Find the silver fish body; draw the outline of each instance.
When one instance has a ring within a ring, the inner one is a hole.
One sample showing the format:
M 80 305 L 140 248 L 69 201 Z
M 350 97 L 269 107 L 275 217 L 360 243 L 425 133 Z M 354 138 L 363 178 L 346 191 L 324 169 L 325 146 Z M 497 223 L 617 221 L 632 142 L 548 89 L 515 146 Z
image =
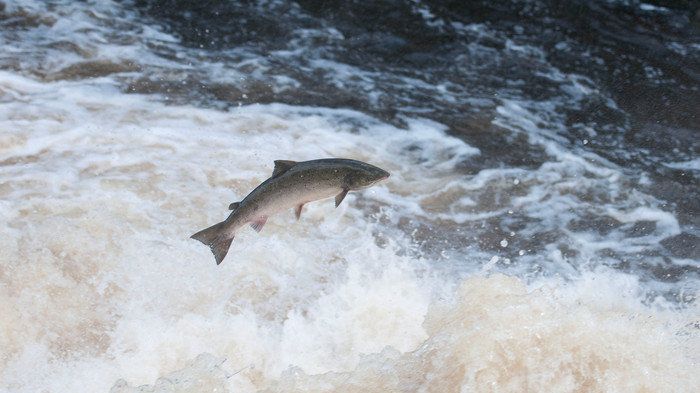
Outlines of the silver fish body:
M 279 160 L 275 162 L 275 168 L 271 177 L 259 185 L 241 201 L 230 205 L 231 213 L 225 221 L 196 233 L 191 237 L 209 246 L 214 254 L 217 264 L 222 262 L 237 231 L 248 223 L 258 232 L 262 229 L 268 217 L 287 209 L 294 208 L 298 220 L 305 203 L 336 196 L 336 208 L 349 191 L 363 189 L 389 177 L 389 173 L 375 166 L 357 160 L 333 158 L 299 162 Z

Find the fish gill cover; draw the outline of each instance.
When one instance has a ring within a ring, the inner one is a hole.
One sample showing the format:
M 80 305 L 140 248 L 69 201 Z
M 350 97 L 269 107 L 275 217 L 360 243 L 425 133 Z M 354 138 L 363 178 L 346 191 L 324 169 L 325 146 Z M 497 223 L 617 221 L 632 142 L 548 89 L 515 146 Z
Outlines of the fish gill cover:
M 0 1 L 0 216 L 5 224 L 0 233 L 0 390 L 9 392 L 394 391 L 646 391 L 693 392 L 699 385 L 700 173 L 700 8 L 696 2 L 580 1 L 426 1 L 338 2 L 36 1 Z M 348 157 L 370 162 L 393 173 L 388 183 L 348 197 L 337 210 L 331 200 L 308 204 L 298 223 L 291 212 L 271 218 L 261 234 L 242 230 L 223 265 L 215 266 L 207 249 L 188 237 L 193 231 L 224 219 L 227 208 L 271 174 L 274 159 L 306 160 L 325 157 Z

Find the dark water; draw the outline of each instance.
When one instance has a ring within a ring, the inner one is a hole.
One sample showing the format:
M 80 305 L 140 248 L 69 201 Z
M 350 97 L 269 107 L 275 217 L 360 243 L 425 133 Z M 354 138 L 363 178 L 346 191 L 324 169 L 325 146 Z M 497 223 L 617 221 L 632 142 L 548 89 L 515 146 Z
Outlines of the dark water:
M 175 86 L 149 79 L 135 81 L 131 87 L 137 91 L 176 90 L 181 99 L 196 99 L 212 106 L 271 102 L 356 109 L 400 126 L 406 117 L 421 116 L 449 126 L 449 132 L 481 150 L 483 155 L 459 164 L 466 175 L 494 167 L 535 168 L 550 159 L 541 144 L 526 143 L 527 136 L 493 124 L 496 108 L 506 100 L 515 100 L 542 115 L 538 126 L 563 138 L 561 143 L 577 150 L 588 151 L 619 165 L 633 175 L 646 174 L 650 181 L 635 186 L 665 202 L 664 210 L 675 213 L 684 233 L 664 240 L 655 255 L 699 259 L 700 189 L 698 170 L 671 168 L 663 163 L 688 161 L 700 157 L 700 16 L 697 2 L 664 2 L 644 4 L 632 1 L 534 1 L 482 2 L 438 1 L 236 2 L 137 1 L 138 10 L 175 35 L 200 56 L 216 59 L 245 77 L 233 83 L 212 82 L 195 70 L 188 74 L 186 82 Z M 589 221 L 585 225 L 604 232 L 608 224 L 604 219 Z M 275 89 L 281 76 L 297 81 L 291 88 Z M 593 92 L 584 96 L 570 93 L 574 82 Z M 645 231 L 644 223 L 631 229 L 631 236 Z
M 587 148 L 623 164 L 653 170 L 661 160 L 696 157 L 698 153 L 697 131 L 700 108 L 700 55 L 696 46 L 700 40 L 700 20 L 696 5 L 689 2 L 659 3 L 664 9 L 646 9 L 637 2 L 586 1 L 572 2 L 512 1 L 493 6 L 492 2 L 322 2 L 279 3 L 275 2 L 205 2 L 195 6 L 186 1 L 155 2 L 141 1 L 136 4 L 191 48 L 204 48 L 212 58 L 227 59 L 236 52 L 257 55 L 261 72 L 251 72 L 239 93 L 220 86 L 199 86 L 199 94 L 231 103 L 272 102 L 354 108 L 397 122 L 403 113 L 416 113 L 449 124 L 453 133 L 462 134 L 481 148 L 489 145 L 474 128 L 479 119 L 492 119 L 491 109 L 500 99 L 512 97 L 537 101 L 563 101 L 561 84 L 546 75 L 554 68 L 562 73 L 573 73 L 589 79 L 585 83 L 599 92 L 582 102 L 560 103 L 567 137 L 573 142 L 587 136 L 581 129 L 587 125 L 601 131 Z M 302 89 L 280 94 L 268 90 L 274 75 L 287 75 L 301 82 Z M 354 73 L 341 80 L 335 68 L 323 66 L 324 62 L 335 62 L 352 67 Z M 516 165 L 538 160 L 514 159 L 503 164 Z M 508 46 L 525 46 L 526 50 L 508 50 Z M 691 212 L 696 210 L 689 199 L 686 206 Z M 458 127 L 468 122 L 468 130 Z

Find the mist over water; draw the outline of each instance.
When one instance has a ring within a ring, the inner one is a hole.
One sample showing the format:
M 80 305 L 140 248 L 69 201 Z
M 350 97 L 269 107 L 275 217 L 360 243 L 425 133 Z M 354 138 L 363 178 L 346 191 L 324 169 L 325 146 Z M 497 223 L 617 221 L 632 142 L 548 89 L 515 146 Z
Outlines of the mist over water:
M 5 224 L 0 231 L 0 391 L 14 392 L 389 391 L 547 391 L 694 392 L 700 384 L 699 234 L 700 12 L 692 2 L 478 2 L 252 2 L 197 5 L 188 1 L 142 1 L 128 2 L 3 1 L 0 7 L 0 216 Z M 229 206 L 271 175 L 274 159 L 303 160 L 343 156 L 371 163 L 392 172 L 389 181 L 349 196 L 337 210 L 330 200 L 307 204 L 298 222 L 292 211 L 270 218 L 260 235 L 245 227 L 237 236 L 223 265 L 216 266 L 208 249 L 188 236 L 227 217 Z

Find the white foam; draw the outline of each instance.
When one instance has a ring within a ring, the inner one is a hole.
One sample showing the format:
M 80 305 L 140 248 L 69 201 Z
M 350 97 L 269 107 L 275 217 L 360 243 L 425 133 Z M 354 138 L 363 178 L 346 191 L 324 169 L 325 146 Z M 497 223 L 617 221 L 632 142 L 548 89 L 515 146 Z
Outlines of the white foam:
M 407 119 L 408 129 L 400 129 L 353 111 L 260 104 L 227 111 L 165 105 L 145 96 L 121 94 L 109 79 L 81 82 L 40 83 L 2 71 L 0 90 L 14 99 L 0 103 L 0 213 L 6 224 L 0 231 L 0 389 L 15 391 L 132 391 L 141 385 L 156 383 L 158 389 L 209 390 L 342 390 L 345 386 L 413 390 L 424 383 L 470 389 L 555 390 L 690 390 L 697 385 L 697 331 L 687 328 L 697 315 L 695 306 L 677 312 L 661 302 L 654 309 L 641 304 L 646 288 L 631 276 L 597 270 L 572 283 L 556 278 L 535 278 L 530 285 L 518 278 L 495 275 L 444 276 L 433 266 L 440 263 L 399 252 L 408 242 L 360 207 L 359 201 L 389 211 L 390 220 L 417 215 L 458 220 L 463 216 L 505 214 L 516 206 L 552 228 L 576 216 L 577 202 L 594 211 L 596 203 L 579 194 L 604 187 L 617 218 L 624 223 L 653 219 L 662 233 L 675 232 L 673 217 L 657 211 L 645 195 L 626 192 L 619 170 L 565 154 L 535 170 L 493 169 L 468 178 L 455 167 L 480 151 L 445 133 L 445 126 L 425 120 Z M 261 235 L 244 230 L 237 237 L 224 264 L 216 266 L 208 249 L 188 238 L 191 233 L 226 217 L 228 203 L 239 199 L 271 173 L 273 159 L 307 159 L 331 156 L 356 158 L 379 165 L 393 173 L 388 183 L 351 197 L 337 210 L 330 201 L 308 204 L 299 223 L 290 213 L 271 218 Z M 495 207 L 481 205 L 475 194 L 516 186 L 529 188 L 527 194 Z M 450 256 L 475 271 L 490 260 L 476 253 Z M 565 264 L 560 250 L 546 249 L 553 254 L 527 255 L 538 263 Z M 495 270 L 497 259 L 483 273 Z
M 639 8 L 645 11 L 657 12 L 662 13 L 668 13 L 670 10 L 668 8 L 651 4 L 645 3 L 639 3 Z
M 200 383 L 229 382 L 231 388 L 266 388 L 272 391 L 324 391 L 347 390 L 389 391 L 450 390 L 489 390 L 495 387 L 508 391 L 542 391 L 565 392 L 581 390 L 620 391 L 654 390 L 692 391 L 699 381 L 696 371 L 698 342 L 697 334 L 687 327 L 689 320 L 665 311 L 651 311 L 636 301 L 637 283 L 633 277 L 601 272 L 589 274 L 574 284 L 548 281 L 529 289 L 516 279 L 500 275 L 472 278 L 462 282 L 454 297 L 448 301 L 438 301 L 432 305 L 422 325 L 427 337 L 412 350 L 404 351 L 390 347 L 363 357 L 357 365 L 344 371 L 311 373 L 303 368 L 290 368 L 274 379 L 251 384 L 256 374 L 253 367 L 236 369 L 207 355 L 210 365 L 202 368 L 202 359 L 158 382 L 181 386 L 194 380 Z M 114 388 L 116 392 L 136 391 L 122 382 Z M 232 376 L 226 382 L 223 375 L 213 378 L 219 368 Z M 342 332 L 353 333 L 358 327 L 353 326 Z M 137 391 L 149 391 L 147 386 Z
M 172 60 L 167 56 L 160 56 L 164 50 L 169 53 L 182 49 L 175 46 L 180 40 L 160 30 L 159 26 L 144 26 L 138 23 L 135 11 L 111 1 L 97 2 L 87 7 L 79 3 L 52 4 L 44 1 L 22 0 L 9 3 L 5 12 L 10 15 L 20 15 L 19 19 L 26 18 L 39 25 L 28 28 L 9 29 L 0 33 L 0 44 L 4 48 L 0 55 L 0 62 L 16 67 L 17 57 L 21 58 L 21 69 L 24 73 L 36 75 L 45 75 L 48 79 L 73 77 L 60 74 L 72 66 L 79 66 L 72 72 L 79 72 L 83 62 L 103 63 L 110 64 L 116 73 L 126 73 L 135 71 L 135 66 L 144 67 L 152 66 L 156 69 L 168 68 L 174 70 L 190 68 L 185 64 Z M 138 33 L 139 39 L 134 39 L 133 33 Z
M 671 168 L 678 169 L 691 170 L 700 171 L 700 158 L 696 158 L 696 159 L 685 161 L 679 162 L 665 163 L 664 165 Z

